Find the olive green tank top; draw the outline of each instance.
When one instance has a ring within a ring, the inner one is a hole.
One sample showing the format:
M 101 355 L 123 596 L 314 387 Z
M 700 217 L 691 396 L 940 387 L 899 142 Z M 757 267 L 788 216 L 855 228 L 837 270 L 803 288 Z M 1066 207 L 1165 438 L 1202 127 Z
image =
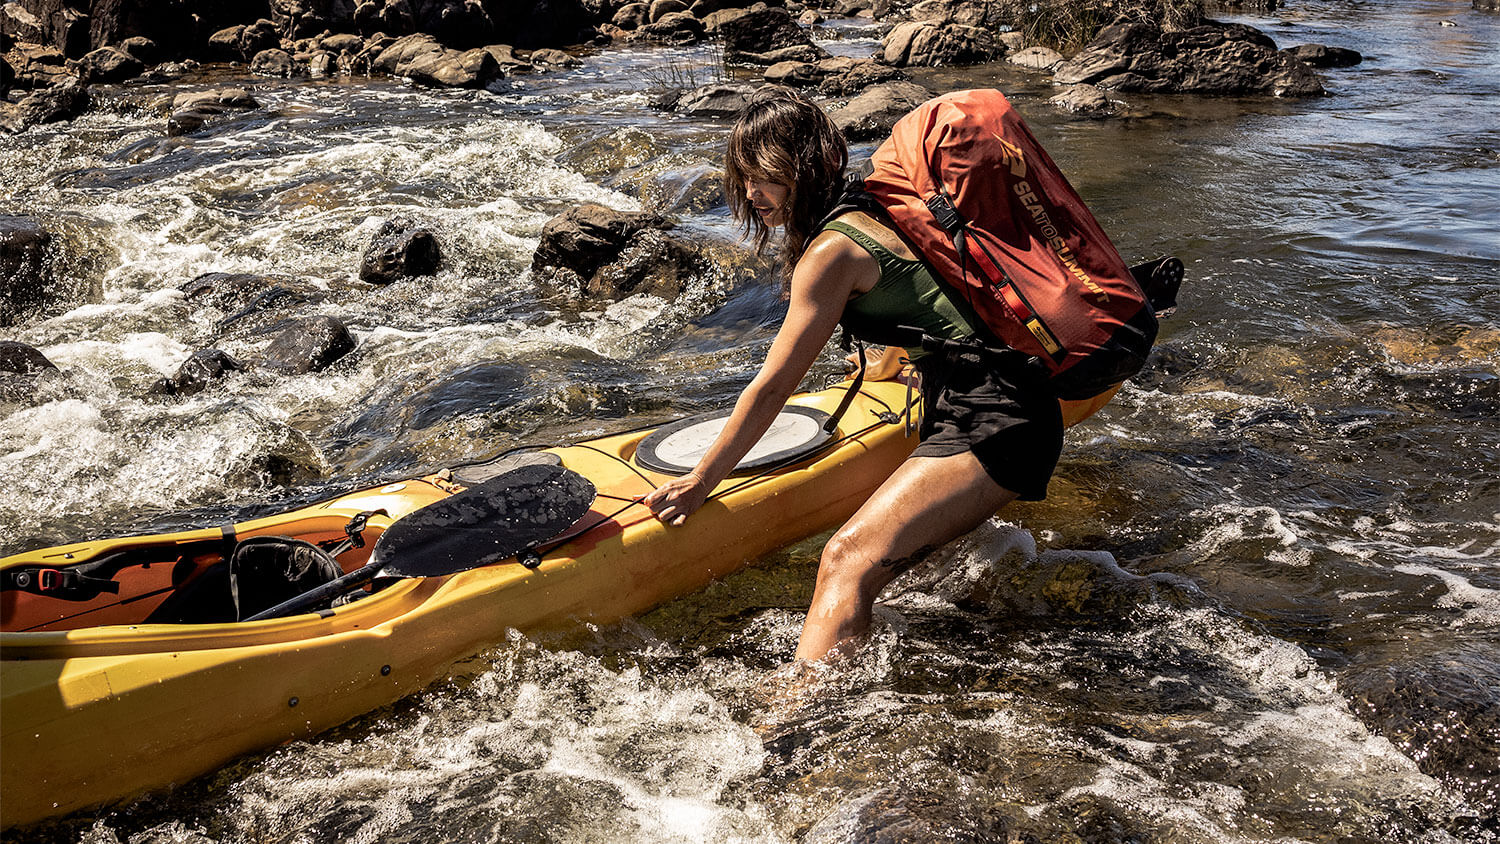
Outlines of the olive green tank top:
M 922 261 L 903 258 L 881 244 L 869 235 L 846 223 L 833 221 L 822 228 L 844 234 L 865 249 L 875 258 L 880 269 L 880 277 L 875 287 L 850 299 L 844 308 L 843 323 L 853 336 L 868 342 L 890 345 L 904 345 L 901 341 L 910 338 L 891 332 L 897 326 L 918 328 L 925 334 L 942 339 L 967 340 L 981 336 L 975 327 L 983 324 L 967 303 L 949 296 Z M 914 361 L 926 353 L 919 348 L 906 346 L 908 357 Z

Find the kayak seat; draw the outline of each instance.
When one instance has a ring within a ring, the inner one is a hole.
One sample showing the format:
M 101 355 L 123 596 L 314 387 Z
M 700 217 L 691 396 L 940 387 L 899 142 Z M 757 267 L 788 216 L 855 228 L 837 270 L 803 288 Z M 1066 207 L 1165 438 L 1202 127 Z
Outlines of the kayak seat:
M 279 536 L 255 536 L 239 541 L 228 563 L 215 564 L 184 584 L 147 619 L 148 623 L 221 623 L 244 619 L 331 581 L 344 573 L 329 551 L 303 540 Z

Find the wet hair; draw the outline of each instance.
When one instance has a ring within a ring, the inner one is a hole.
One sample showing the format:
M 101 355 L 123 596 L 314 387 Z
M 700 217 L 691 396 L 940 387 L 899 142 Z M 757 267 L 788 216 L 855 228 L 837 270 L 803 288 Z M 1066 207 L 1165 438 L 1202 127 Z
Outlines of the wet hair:
M 843 172 L 849 159 L 844 135 L 821 108 L 801 94 L 787 88 L 769 87 L 757 92 L 741 113 L 731 133 L 725 155 L 724 184 L 728 204 L 735 218 L 743 223 L 758 252 L 770 241 L 771 230 L 755 212 L 745 192 L 746 180 L 775 182 L 788 188 L 781 258 L 784 291 L 789 290 L 792 271 L 822 219 L 837 201 L 843 186 Z

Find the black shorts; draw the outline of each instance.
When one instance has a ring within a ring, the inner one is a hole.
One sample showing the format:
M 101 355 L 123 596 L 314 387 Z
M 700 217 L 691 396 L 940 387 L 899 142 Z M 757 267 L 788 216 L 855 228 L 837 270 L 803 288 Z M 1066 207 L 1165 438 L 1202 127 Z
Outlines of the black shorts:
M 1043 500 L 1060 456 L 1063 440 L 1063 422 L 1060 407 L 1045 371 L 1030 358 L 1018 352 L 980 353 L 945 350 L 927 355 L 916 362 L 922 378 L 923 416 L 916 456 L 943 457 L 971 450 L 992 479 L 1024 501 Z

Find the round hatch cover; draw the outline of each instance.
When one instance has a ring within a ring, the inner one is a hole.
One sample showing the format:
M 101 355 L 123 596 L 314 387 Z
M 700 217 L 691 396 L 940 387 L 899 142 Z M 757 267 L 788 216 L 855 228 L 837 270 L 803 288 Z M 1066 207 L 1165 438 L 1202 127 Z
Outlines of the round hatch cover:
M 725 426 L 731 412 L 726 410 L 686 418 L 664 426 L 643 439 L 636 451 L 635 461 L 643 467 L 668 474 L 681 475 L 692 470 Z M 829 417 L 827 413 L 813 408 L 790 406 L 781 411 L 761 439 L 736 466 L 735 472 L 758 470 L 811 454 L 830 440 L 834 434 L 822 430 Z

